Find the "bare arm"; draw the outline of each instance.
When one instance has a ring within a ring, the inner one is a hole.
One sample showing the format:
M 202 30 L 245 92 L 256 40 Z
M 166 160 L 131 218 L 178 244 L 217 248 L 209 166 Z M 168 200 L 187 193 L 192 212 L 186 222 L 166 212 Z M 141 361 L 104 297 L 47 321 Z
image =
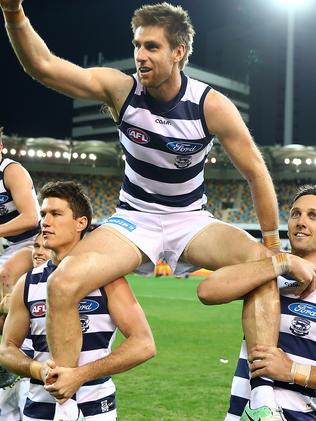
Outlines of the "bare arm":
M 273 184 L 269 173 L 263 159 L 237 109 L 229 99 L 215 91 L 210 91 L 206 98 L 205 105 L 205 115 L 209 131 L 217 136 L 231 160 L 240 173 L 248 182 L 251 192 L 255 209 L 262 231 L 272 231 L 278 228 L 278 206 Z
M 105 287 L 106 293 L 108 298 L 109 312 L 114 322 L 125 337 L 118 347 L 114 349 L 112 353 L 103 358 L 76 368 L 68 368 L 58 367 L 50 371 L 49 378 L 53 376 L 59 376 L 53 385 L 45 385 L 45 389 L 58 399 L 68 399 L 84 383 L 98 378 L 104 376 L 108 376 L 126 371 L 140 364 L 153 357 L 156 351 L 152 334 L 149 326 L 142 309 L 133 294 L 127 282 L 123 277 Z M 55 365 L 51 363 L 51 368 Z
M 26 377 L 31 377 L 31 365 L 37 364 L 40 369 L 41 364 L 32 360 L 23 353 L 20 349 L 21 346 L 28 333 L 30 322 L 29 314 L 23 300 L 25 277 L 24 275 L 18 282 L 15 287 L 12 294 L 10 308 L 4 327 L 2 341 L 0 348 L 0 365 L 17 374 Z
M 20 234 L 29 229 L 35 228 L 39 223 L 40 216 L 39 215 L 37 200 L 32 190 L 33 183 L 29 174 L 21 165 L 12 163 L 6 169 L 4 173 L 4 182 L 11 194 L 16 207 L 19 213 L 19 215 L 7 222 L 0 225 L 0 236 L 3 237 L 11 236 Z
M 207 304 L 221 304 L 242 298 L 251 291 L 276 277 L 275 271 L 272 262 L 272 258 L 270 257 L 260 260 L 234 265 L 224 267 L 213 272 L 204 280 L 198 285 L 198 296 L 202 303 Z M 289 274 L 304 286 L 303 290 L 305 291 L 306 285 L 310 285 L 314 288 L 313 281 L 316 277 L 316 264 L 294 255 L 289 255 L 291 268 Z M 298 296 L 301 290 L 298 289 Z
M 104 102 L 118 113 L 133 84 L 131 77 L 115 69 L 103 68 L 97 68 L 85 69 L 70 62 L 56 56 L 49 50 L 45 43 L 35 31 L 25 16 L 20 1 L 12 0 L 0 0 L 1 6 L 5 9 L 4 14 L 6 25 L 8 35 L 13 48 L 21 64 L 26 72 L 31 76 L 46 86 L 71 97 L 86 99 L 96 100 Z M 15 11 L 6 11 L 9 5 Z

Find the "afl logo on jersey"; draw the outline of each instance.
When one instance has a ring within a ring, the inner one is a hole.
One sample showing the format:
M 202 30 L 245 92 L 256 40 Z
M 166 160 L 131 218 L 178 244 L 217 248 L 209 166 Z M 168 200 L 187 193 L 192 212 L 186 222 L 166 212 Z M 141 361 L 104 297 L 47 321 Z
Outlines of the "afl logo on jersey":
M 147 133 L 146 134 L 143 130 L 136 128 L 128 128 L 127 130 L 127 134 L 130 139 L 131 140 L 136 143 L 141 144 L 147 144 L 150 140 L 150 139 Z
M 30 310 L 31 314 L 35 317 L 40 317 L 45 315 L 46 313 L 46 303 L 43 301 L 39 301 L 41 302 L 36 302 L 32 304 Z
M 0 194 L 0 204 L 6 203 L 8 200 L 9 199 L 7 195 L 3 194 Z
M 197 152 L 202 149 L 203 145 L 203 144 L 198 143 L 178 142 L 170 142 L 166 144 L 167 148 L 174 152 L 178 154 L 189 155 L 193 154 Z

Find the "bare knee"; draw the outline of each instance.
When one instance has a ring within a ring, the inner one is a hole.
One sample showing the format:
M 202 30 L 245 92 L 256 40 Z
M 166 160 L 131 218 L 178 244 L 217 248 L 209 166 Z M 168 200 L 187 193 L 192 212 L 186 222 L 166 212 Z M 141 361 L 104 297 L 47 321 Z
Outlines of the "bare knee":
M 78 304 L 80 300 L 79 291 L 75 281 L 72 276 L 65 271 L 59 271 L 58 268 L 55 272 L 50 275 L 48 279 L 47 286 L 48 303 L 50 308 L 59 309 L 65 309 L 65 306 L 72 306 Z

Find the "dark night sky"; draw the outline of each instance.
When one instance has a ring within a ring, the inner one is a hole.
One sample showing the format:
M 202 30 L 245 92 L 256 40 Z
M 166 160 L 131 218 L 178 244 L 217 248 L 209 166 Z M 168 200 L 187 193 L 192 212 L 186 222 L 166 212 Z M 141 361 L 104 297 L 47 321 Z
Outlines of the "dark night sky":
M 102 0 L 25 0 L 24 8 L 33 25 L 43 38 L 53 52 L 78 64 L 83 64 L 83 57 L 86 53 L 93 60 L 101 50 L 104 57 L 109 60 L 132 57 L 131 32 L 129 22 L 134 9 L 145 3 L 155 3 L 155 1 L 119 0 L 113 2 Z M 17 134 L 21 136 L 45 136 L 61 138 L 70 137 L 72 104 L 70 99 L 41 86 L 23 72 L 10 46 L 2 23 L 0 30 L 1 66 L 1 85 L 0 124 L 5 126 L 7 134 Z M 169 3 L 180 4 L 189 11 L 196 30 L 195 50 L 190 63 L 204 67 L 206 55 L 212 54 L 206 50 L 205 33 L 213 28 L 219 28 L 232 25 L 259 27 L 263 20 L 276 19 L 286 29 L 286 12 L 275 5 L 276 0 L 198 0 L 174 1 Z M 304 31 L 311 31 L 307 36 L 315 37 L 316 6 L 312 4 L 305 16 L 301 13 L 299 24 Z M 284 59 L 280 61 L 280 66 L 284 66 Z M 304 61 L 304 56 L 301 50 L 300 56 Z M 316 73 L 314 68 L 309 71 Z M 315 0 L 309 1 L 315 4 Z M 312 53 L 316 56 L 316 50 Z

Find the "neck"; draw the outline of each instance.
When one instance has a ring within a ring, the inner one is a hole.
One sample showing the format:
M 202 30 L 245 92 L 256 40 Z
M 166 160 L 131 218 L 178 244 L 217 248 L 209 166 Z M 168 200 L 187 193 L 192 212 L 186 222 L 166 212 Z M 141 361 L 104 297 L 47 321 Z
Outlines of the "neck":
M 154 98 L 157 100 L 167 102 L 171 100 L 176 97 L 179 92 L 181 88 L 181 83 L 182 81 L 180 72 L 177 67 L 177 71 L 173 70 L 171 76 L 164 80 L 156 87 L 151 87 L 147 88 L 147 92 Z
M 293 254 L 306 260 L 316 264 L 316 250 L 311 252 L 311 251 L 305 253 L 302 251 L 296 250 L 292 250 L 292 252 Z

